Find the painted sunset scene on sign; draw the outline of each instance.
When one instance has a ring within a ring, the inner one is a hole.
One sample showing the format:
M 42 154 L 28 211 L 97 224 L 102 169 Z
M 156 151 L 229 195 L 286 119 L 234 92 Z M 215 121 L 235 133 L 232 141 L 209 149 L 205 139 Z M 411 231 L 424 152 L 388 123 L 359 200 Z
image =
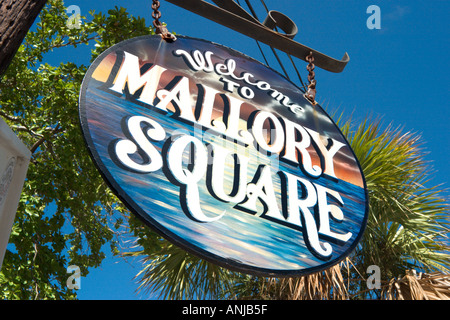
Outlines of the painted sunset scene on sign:
M 165 42 L 158 36 L 146 36 L 125 41 L 109 49 L 97 58 L 90 68 L 83 83 L 80 99 L 80 118 L 86 142 L 95 163 L 112 189 L 133 213 L 170 241 L 203 258 L 233 270 L 255 274 L 281 276 L 300 275 L 321 270 L 341 260 L 350 253 L 361 237 L 367 218 L 367 192 L 359 164 L 343 135 L 319 105 L 312 105 L 303 95 L 300 89 L 276 72 L 259 62 L 234 50 L 208 41 L 180 36 L 172 43 Z

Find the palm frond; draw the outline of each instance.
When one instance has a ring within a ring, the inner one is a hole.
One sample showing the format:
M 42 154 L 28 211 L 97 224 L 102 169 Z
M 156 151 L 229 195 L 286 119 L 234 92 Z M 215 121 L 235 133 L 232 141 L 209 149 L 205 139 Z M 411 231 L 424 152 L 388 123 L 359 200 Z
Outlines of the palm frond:
M 406 274 L 399 279 L 392 279 L 388 285 L 384 288 L 382 293 L 383 299 L 392 300 L 450 300 L 450 275 L 445 273 L 437 272 L 426 274 L 428 273 L 418 273 L 414 270 L 408 270 Z
M 320 272 L 296 278 L 268 278 L 263 280 L 261 291 L 263 292 L 265 299 L 294 300 L 326 300 L 330 299 L 339 300 L 344 300 L 348 298 L 348 293 L 347 288 L 342 271 L 341 265 L 339 264 Z
M 441 186 L 427 187 L 433 169 L 425 159 L 426 155 L 419 135 L 409 132 L 404 133 L 400 127 L 394 128 L 391 124 L 384 128 L 381 121 L 368 118 L 355 128 L 349 120 L 339 125 L 348 139 L 360 163 L 364 173 L 369 193 L 369 216 L 367 230 L 354 256 L 355 261 L 364 271 L 367 266 L 375 264 L 381 267 L 386 279 L 402 274 L 408 269 L 420 267 L 424 271 L 440 270 L 449 271 L 448 241 L 447 236 L 449 232 L 448 217 L 448 204 Z
M 228 287 L 232 281 L 229 281 L 232 272 L 213 264 L 199 258 L 170 243 L 166 242 L 166 245 L 162 248 L 160 252 L 146 255 L 143 261 L 144 268 L 135 277 L 139 279 L 139 290 L 149 293 L 158 292 L 161 299 L 177 300 L 186 299 L 213 299 L 218 297 L 224 292 L 231 291 Z

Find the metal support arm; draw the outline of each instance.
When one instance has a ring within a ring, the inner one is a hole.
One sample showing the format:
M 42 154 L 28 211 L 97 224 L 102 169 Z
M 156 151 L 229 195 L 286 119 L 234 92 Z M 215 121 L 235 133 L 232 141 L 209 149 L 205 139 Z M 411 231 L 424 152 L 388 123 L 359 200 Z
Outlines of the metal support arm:
M 307 62 L 306 58 L 312 51 L 315 61 L 315 66 L 331 72 L 337 73 L 342 72 L 346 65 L 350 59 L 346 52 L 342 59 L 338 60 L 328 56 L 304 45 L 292 40 L 298 30 L 293 22 L 283 14 L 276 11 L 269 12 L 269 15 L 263 23 L 259 22 L 240 6 L 232 0 L 213 0 L 219 7 L 202 0 L 166 0 L 169 2 L 213 21 L 268 45 Z M 278 25 L 287 34 L 282 34 L 271 29 Z

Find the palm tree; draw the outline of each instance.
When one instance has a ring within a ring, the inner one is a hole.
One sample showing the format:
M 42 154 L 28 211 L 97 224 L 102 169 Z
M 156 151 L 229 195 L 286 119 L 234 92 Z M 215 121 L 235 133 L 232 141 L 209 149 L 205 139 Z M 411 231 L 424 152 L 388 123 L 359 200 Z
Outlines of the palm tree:
M 450 286 L 448 245 L 446 241 L 448 232 L 448 205 L 445 200 L 444 193 L 438 186 L 424 187 L 429 182 L 431 166 L 423 159 L 425 155 L 420 143 L 420 137 L 412 133 L 403 133 L 401 129 L 389 126 L 383 130 L 381 121 L 373 121 L 369 118 L 356 128 L 352 127 L 350 120 L 345 122 L 338 120 L 342 131 L 349 141 L 362 167 L 369 192 L 369 218 L 366 232 L 360 244 L 350 257 L 341 263 L 321 273 L 294 279 L 261 279 L 262 297 L 274 299 L 331 299 L 366 298 L 389 299 L 419 299 L 450 298 Z M 367 289 L 367 271 L 369 266 L 376 266 L 380 269 L 381 282 L 379 290 Z M 417 275 L 416 269 L 425 272 Z
M 369 118 L 355 127 L 351 120 L 343 121 L 340 116 L 337 122 L 359 160 L 366 179 L 370 202 L 368 225 L 364 237 L 351 255 L 342 262 L 322 272 L 297 278 L 267 278 L 251 276 L 229 271 L 202 260 L 162 240 L 157 250 L 152 251 L 141 249 L 128 254 L 138 256 L 144 255 L 144 267 L 138 276 L 142 290 L 158 290 L 162 298 L 173 299 L 193 298 L 270 299 L 428 299 L 450 299 L 450 265 L 447 236 L 449 232 L 448 206 L 441 186 L 428 187 L 424 184 L 431 184 L 430 178 L 431 166 L 425 159 L 425 154 L 418 135 L 390 126 L 384 128 L 381 121 Z M 377 266 L 381 278 L 379 289 L 367 289 L 368 276 L 367 271 L 369 266 Z

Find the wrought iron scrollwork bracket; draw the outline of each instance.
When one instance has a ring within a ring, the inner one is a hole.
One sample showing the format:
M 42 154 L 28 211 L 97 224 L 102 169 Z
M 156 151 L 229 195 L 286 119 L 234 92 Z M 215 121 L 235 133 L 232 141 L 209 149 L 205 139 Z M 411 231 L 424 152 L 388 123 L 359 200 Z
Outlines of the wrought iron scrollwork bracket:
M 207 2 L 202 0 L 166 0 L 169 2 L 180 7 L 206 18 L 268 45 L 307 62 L 306 57 L 312 53 L 314 57 L 314 62 L 315 66 L 328 71 L 336 73 L 342 72 L 346 65 L 350 60 L 349 56 L 346 52 L 341 60 L 335 59 L 315 50 L 293 40 L 298 31 L 297 27 L 293 21 L 283 14 L 277 11 L 270 11 L 263 23 L 260 22 L 239 5 L 232 0 L 212 0 L 216 5 Z M 280 28 L 284 33 L 274 31 L 275 27 Z

